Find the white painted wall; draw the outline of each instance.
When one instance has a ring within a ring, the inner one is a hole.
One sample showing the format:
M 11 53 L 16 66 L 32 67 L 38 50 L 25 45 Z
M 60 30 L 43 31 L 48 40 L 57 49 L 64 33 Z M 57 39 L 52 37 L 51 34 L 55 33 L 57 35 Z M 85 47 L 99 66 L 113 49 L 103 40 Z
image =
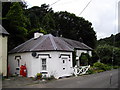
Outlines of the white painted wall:
M 36 58 L 31 55 L 32 53 L 30 52 L 26 53 L 10 54 L 8 58 L 10 67 L 10 71 L 12 75 L 13 74 L 16 72 L 17 62 L 15 59 L 15 56 L 21 56 L 21 63 L 19 64 L 26 64 L 27 69 L 28 73 L 28 77 L 33 77 L 38 73 L 42 72 L 42 64 L 41 60 L 42 58 L 46 58 L 47 69 L 46 71 L 48 72 L 48 76 L 53 75 L 57 78 L 59 77 L 72 75 L 73 71 L 72 60 L 72 52 L 60 52 L 54 51 L 50 51 L 48 52 L 37 52 L 37 54 L 50 54 L 51 58 L 50 58 L 47 56 L 39 56 L 39 58 Z M 68 60 L 66 64 L 67 64 L 66 68 L 67 70 L 65 71 L 63 70 L 64 66 L 63 67 L 63 62 L 62 58 L 66 58 Z M 59 58 L 60 56 L 60 54 L 66 54 L 70 55 L 70 59 L 68 56 L 61 56 L 61 58 Z
M 82 50 L 76 50 L 76 56 L 80 57 L 81 55 L 81 53 L 88 53 L 91 57 L 92 55 L 92 51 Z
M 8 64 L 10 68 L 10 74 L 15 74 L 17 72 L 16 68 L 18 67 L 18 63 L 16 59 L 15 61 L 15 56 L 21 56 L 20 63 L 20 67 L 22 64 L 26 64 L 28 75 L 26 76 L 30 77 L 32 72 L 31 69 L 31 64 L 32 60 L 31 62 L 32 58 L 31 53 L 17 53 L 15 54 L 9 54 L 8 57 Z
M 9 37 L 6 36 L 2 37 L 4 36 L 0 35 L 0 75 L 2 72 L 3 76 L 7 76 L 7 38 Z

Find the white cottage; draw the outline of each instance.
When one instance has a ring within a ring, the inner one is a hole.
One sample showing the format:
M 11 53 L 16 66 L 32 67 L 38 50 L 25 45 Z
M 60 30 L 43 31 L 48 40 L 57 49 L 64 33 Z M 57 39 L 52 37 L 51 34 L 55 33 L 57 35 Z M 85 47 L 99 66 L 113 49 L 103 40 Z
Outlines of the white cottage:
M 7 41 L 9 33 L 0 25 L 0 74 L 3 74 L 3 76 L 7 76 Z
M 44 75 L 48 76 L 48 77 L 52 75 L 57 78 L 65 76 L 69 76 L 73 74 L 73 66 L 72 53 L 74 50 L 75 49 L 77 50 L 77 54 L 78 56 L 83 52 L 88 52 L 92 50 L 91 48 L 84 44 L 77 41 L 72 40 L 60 37 L 55 37 L 52 35 L 51 34 L 45 35 L 37 33 L 36 32 L 34 38 L 31 39 L 20 45 L 9 52 L 9 57 L 8 57 L 10 69 L 11 74 L 19 74 L 20 70 L 21 69 L 19 69 L 22 64 L 26 65 L 27 69 L 27 76 L 30 77 L 34 77 L 37 73 L 41 73 Z

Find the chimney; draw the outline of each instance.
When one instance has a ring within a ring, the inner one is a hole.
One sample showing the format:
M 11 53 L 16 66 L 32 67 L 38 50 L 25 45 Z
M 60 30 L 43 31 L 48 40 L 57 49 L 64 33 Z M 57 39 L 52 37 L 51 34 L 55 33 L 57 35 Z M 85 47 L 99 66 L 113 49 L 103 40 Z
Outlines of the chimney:
M 34 39 L 38 39 L 36 38 L 43 36 L 43 33 L 39 33 L 38 32 L 34 33 Z
M 82 42 L 83 42 L 83 40 L 80 36 L 79 41 Z
M 59 36 L 62 37 L 62 34 Z

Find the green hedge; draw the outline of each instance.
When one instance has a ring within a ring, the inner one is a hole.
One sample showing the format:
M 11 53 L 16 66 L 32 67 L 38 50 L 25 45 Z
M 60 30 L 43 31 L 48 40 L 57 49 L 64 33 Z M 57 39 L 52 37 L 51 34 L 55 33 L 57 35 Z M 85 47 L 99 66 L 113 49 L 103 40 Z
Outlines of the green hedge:
M 112 69 L 112 66 L 98 62 L 96 62 L 96 64 L 95 62 L 91 68 L 90 66 L 90 68 L 87 72 L 87 74 L 92 74 L 101 72 L 105 71 L 110 70 Z M 113 68 L 115 69 L 119 67 L 118 66 L 114 66 Z
M 104 70 L 105 71 L 113 69 L 112 68 L 112 66 L 109 66 L 109 65 L 98 62 L 97 62 L 93 64 L 93 67 L 98 70 Z

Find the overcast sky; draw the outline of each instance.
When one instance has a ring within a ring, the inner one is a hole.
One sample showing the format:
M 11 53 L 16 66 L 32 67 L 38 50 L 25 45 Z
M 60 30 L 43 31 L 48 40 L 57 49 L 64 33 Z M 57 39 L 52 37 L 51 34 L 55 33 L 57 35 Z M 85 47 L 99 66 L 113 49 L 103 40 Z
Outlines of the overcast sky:
M 51 5 L 50 7 L 52 7 L 55 12 L 60 11 L 68 11 L 68 12 L 76 14 L 77 16 L 84 17 L 85 19 L 90 21 L 91 22 L 92 22 L 93 27 L 97 35 L 97 39 L 103 38 L 111 36 L 111 34 L 115 34 L 118 33 L 118 27 L 117 29 L 118 23 L 117 25 L 118 21 L 118 7 L 117 9 L 118 5 L 118 1 L 120 0 L 91 0 L 93 1 L 89 0 L 24 0 L 27 2 L 28 6 L 29 7 L 36 6 L 40 6 L 45 3 Z M 90 1 L 90 4 L 88 6 L 81 15 L 79 15 L 81 12 L 86 6 Z M 57 3 L 54 2 L 58 1 L 57 2 Z M 56 4 L 53 4 L 54 3 Z

